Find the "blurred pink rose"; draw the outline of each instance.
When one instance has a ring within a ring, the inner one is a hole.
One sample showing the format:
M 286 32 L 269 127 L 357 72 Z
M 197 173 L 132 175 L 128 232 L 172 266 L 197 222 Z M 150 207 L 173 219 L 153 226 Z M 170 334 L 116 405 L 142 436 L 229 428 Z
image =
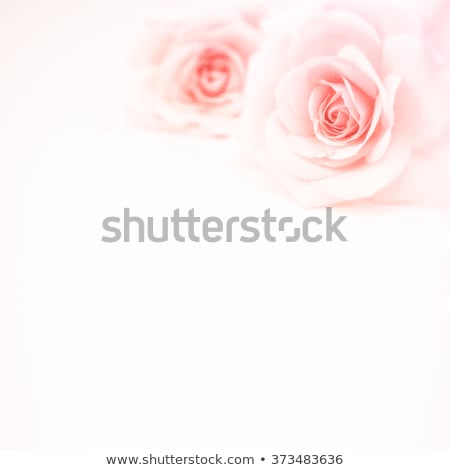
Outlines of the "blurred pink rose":
M 194 130 L 217 136 L 226 136 L 233 132 L 237 118 L 241 113 L 249 57 L 259 48 L 262 37 L 258 27 L 262 12 L 257 8 L 240 9 L 230 8 L 224 10 L 220 9 L 187 16 L 177 20 L 153 21 L 149 24 L 148 34 L 142 45 L 139 64 L 144 75 L 143 92 L 140 96 L 139 112 L 150 125 L 178 131 Z
M 304 2 L 302 7 L 272 21 L 273 36 L 254 57 L 250 66 L 244 119 L 244 137 L 248 150 L 263 162 L 286 186 L 302 205 L 309 207 L 330 205 L 353 200 L 371 198 L 397 180 L 413 162 L 413 158 L 428 159 L 431 167 L 434 159 L 423 150 L 446 133 L 449 121 L 449 66 L 432 50 L 419 17 L 406 6 L 400 11 L 388 3 L 344 1 L 320 3 Z M 408 186 L 402 185 L 402 196 L 393 193 L 392 200 L 408 200 Z M 383 202 L 390 198 L 384 191 Z

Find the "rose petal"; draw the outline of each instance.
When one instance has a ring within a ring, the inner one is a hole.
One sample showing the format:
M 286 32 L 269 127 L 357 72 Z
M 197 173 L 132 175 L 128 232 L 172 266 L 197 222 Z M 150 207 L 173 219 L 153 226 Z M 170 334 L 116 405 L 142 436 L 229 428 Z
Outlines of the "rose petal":
M 410 145 L 406 137 L 398 133 L 394 132 L 388 148 L 383 156 L 383 158 L 372 164 L 363 161 L 358 165 L 352 168 L 343 170 L 339 175 L 315 181 L 314 184 L 318 191 L 334 199 L 334 202 L 353 200 L 372 196 L 381 189 L 385 187 L 402 174 L 410 158 L 411 152 Z
M 388 39 L 384 42 L 383 53 L 383 63 L 385 74 L 396 74 L 401 76 L 410 93 L 408 98 L 403 101 L 401 118 L 407 123 L 415 137 L 415 141 L 423 145 L 439 137 L 450 122 L 450 95 L 448 91 L 450 87 L 450 75 L 427 55 L 422 41 L 416 37 L 405 35 L 399 35 Z
M 418 35 L 422 35 L 422 26 L 414 8 L 408 4 L 408 8 L 405 8 L 404 3 L 391 0 L 366 1 L 356 0 L 329 0 L 325 2 L 325 7 L 331 11 L 342 10 L 350 11 L 364 19 L 376 30 L 379 36 L 383 39 L 392 35 L 404 33 Z M 353 44 L 357 45 L 359 43 L 355 42 Z
M 342 146 L 334 146 L 323 142 L 315 137 L 293 136 L 289 136 L 288 139 L 291 145 L 291 147 L 296 154 L 305 158 L 316 159 L 321 159 L 342 160 L 351 158 L 358 154 L 362 144 L 357 144 Z
M 366 157 L 367 163 L 373 163 L 382 158 L 389 144 L 392 133 L 392 127 L 394 123 L 394 103 L 397 93 L 398 88 L 401 82 L 401 77 L 394 75 L 390 75 L 384 78 L 384 84 L 388 100 L 388 108 L 383 110 L 383 113 L 379 127 L 380 132 L 374 135 L 370 143 L 372 146 L 369 153 Z M 406 132 L 404 124 L 399 120 L 397 120 L 397 130 L 401 132 Z
M 222 15 L 215 14 L 209 19 L 204 17 L 186 25 L 185 27 L 176 31 L 176 42 L 174 47 L 193 42 L 201 42 L 221 44 L 239 52 L 246 59 L 258 49 L 261 41 L 261 33 L 256 29 L 248 25 L 238 14 L 227 12 Z
M 294 37 L 289 53 L 289 62 L 292 67 L 299 65 L 307 60 L 318 57 L 335 55 L 339 50 L 348 45 L 352 45 L 357 44 L 361 49 L 370 59 L 374 64 L 378 64 L 381 59 L 380 49 L 381 45 L 381 40 L 378 34 L 371 24 L 359 16 L 349 11 L 340 11 L 336 11 L 326 12 L 317 19 L 309 24 Z
M 278 83 L 281 78 L 288 70 L 287 58 L 285 53 L 289 39 L 288 37 L 282 37 L 273 39 L 262 49 L 251 58 L 247 74 L 247 82 L 252 86 L 247 86 L 244 96 L 244 105 L 241 120 L 240 138 L 243 146 L 253 158 L 257 158 L 267 152 L 266 146 L 265 129 L 267 116 L 274 111 L 276 107 L 275 90 Z M 264 70 L 264 80 L 260 79 L 261 70 Z
M 308 110 L 308 105 L 311 87 L 307 77 L 308 69 L 304 66 L 299 66 L 289 71 L 281 80 L 276 88 L 276 107 L 278 111 L 280 119 L 283 124 L 291 133 L 299 135 L 314 135 L 312 122 Z
M 337 171 L 331 168 L 321 166 L 309 158 L 305 158 L 298 154 L 294 153 L 287 137 L 286 132 L 276 113 L 272 113 L 267 120 L 265 128 L 265 134 L 267 137 L 267 147 L 269 151 L 266 156 L 266 162 L 272 171 L 276 170 L 276 167 L 281 166 L 287 174 L 297 175 L 306 180 L 311 180 L 329 177 L 337 174 Z

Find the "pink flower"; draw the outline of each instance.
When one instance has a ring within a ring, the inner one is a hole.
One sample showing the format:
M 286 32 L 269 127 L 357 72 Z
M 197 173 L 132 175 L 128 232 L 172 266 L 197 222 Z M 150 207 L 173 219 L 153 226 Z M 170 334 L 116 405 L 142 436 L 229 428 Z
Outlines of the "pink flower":
M 418 17 L 406 8 L 402 12 L 388 4 L 345 1 L 316 4 L 305 2 L 302 9 L 290 11 L 288 15 L 273 21 L 273 36 L 254 58 L 250 66 L 244 119 L 244 138 L 249 150 L 279 178 L 302 205 L 314 207 L 373 197 L 400 177 L 416 158 L 428 158 L 433 166 L 432 159 L 423 152 L 429 144 L 442 137 L 447 130 L 449 119 L 449 68 L 431 48 Z M 409 199 L 403 184 L 401 198 Z
M 221 9 L 206 13 L 186 16 L 179 20 L 154 21 L 149 24 L 149 32 L 142 46 L 140 65 L 144 76 L 143 91 L 140 96 L 139 112 L 150 125 L 178 131 L 184 131 L 192 129 L 217 136 L 225 136 L 231 134 L 241 111 L 249 57 L 260 47 L 261 35 L 258 25 L 262 13 L 257 9 L 230 9 L 225 10 Z

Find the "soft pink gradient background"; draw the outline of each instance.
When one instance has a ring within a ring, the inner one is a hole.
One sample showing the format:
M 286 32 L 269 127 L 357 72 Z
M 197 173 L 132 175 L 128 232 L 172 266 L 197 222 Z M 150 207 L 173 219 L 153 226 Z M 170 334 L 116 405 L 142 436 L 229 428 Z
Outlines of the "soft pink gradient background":
M 178 449 L 191 451 L 263 449 L 433 449 L 450 447 L 450 346 L 449 342 L 450 218 L 448 211 L 417 208 L 364 206 L 341 210 L 348 218 L 349 243 L 324 245 L 287 244 L 223 245 L 105 245 L 100 242 L 102 219 L 129 207 L 139 215 L 167 216 L 174 208 L 194 208 L 203 215 L 259 215 L 269 206 L 276 214 L 301 217 L 314 212 L 302 211 L 262 172 L 236 159 L 234 143 L 147 133 L 127 128 L 122 106 L 133 78 L 127 62 L 129 50 L 147 12 L 176 7 L 173 1 L 34 1 L 0 2 L 0 215 L 2 223 L 0 239 L 0 447 L 48 449 L 111 448 Z

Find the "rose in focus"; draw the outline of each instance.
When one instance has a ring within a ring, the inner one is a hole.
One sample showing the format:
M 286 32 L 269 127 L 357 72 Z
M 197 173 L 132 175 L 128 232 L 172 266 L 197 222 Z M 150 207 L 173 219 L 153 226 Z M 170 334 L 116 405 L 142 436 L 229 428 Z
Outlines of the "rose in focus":
M 375 198 L 383 190 L 383 199 L 401 176 L 420 159 L 432 159 L 422 151 L 447 133 L 449 117 L 449 66 L 432 47 L 419 17 L 413 10 L 398 9 L 391 3 L 370 4 L 343 0 L 339 2 L 304 2 L 302 7 L 274 20 L 269 25 L 271 37 L 253 59 L 250 66 L 244 116 L 244 140 L 247 150 L 261 160 L 268 169 L 273 172 L 302 205 L 309 207 L 325 206 L 358 199 Z M 409 198 L 402 184 L 403 199 Z
M 179 20 L 153 21 L 148 25 L 148 33 L 141 46 L 139 65 L 143 73 L 143 83 L 139 99 L 138 112 L 150 125 L 178 131 L 192 130 L 216 136 L 228 136 L 234 131 L 236 120 L 241 114 L 249 57 L 259 48 L 262 37 L 259 28 L 259 21 L 262 15 L 259 9 L 230 9 L 204 13 L 194 17 L 190 15 Z

